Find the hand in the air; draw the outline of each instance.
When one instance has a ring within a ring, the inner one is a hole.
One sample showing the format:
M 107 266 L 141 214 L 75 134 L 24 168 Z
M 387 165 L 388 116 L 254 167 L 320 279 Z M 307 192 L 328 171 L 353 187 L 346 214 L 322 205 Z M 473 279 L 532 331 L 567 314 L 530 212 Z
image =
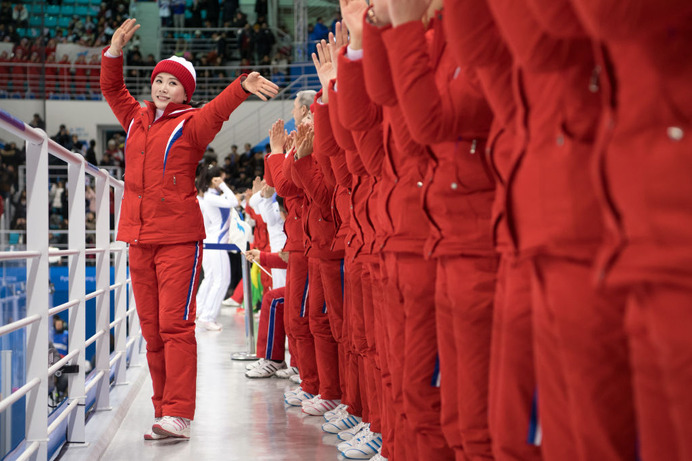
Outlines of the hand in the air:
M 388 1 L 388 11 L 393 26 L 396 27 L 407 22 L 418 21 L 422 19 L 431 3 L 431 0 L 398 0 L 394 1 Z
M 284 147 L 286 142 L 287 134 L 284 128 L 284 122 L 282 119 L 278 119 L 272 126 L 269 131 L 271 153 L 280 153 L 284 152 Z
M 279 90 L 277 85 L 260 75 L 259 72 L 251 72 L 242 83 L 243 88 L 247 91 L 256 95 L 261 99 L 265 101 L 277 95 Z
M 129 41 L 141 26 L 136 23 L 136 19 L 132 18 L 124 21 L 122 25 L 116 29 L 112 37 L 109 50 L 112 55 L 121 55 L 124 47 Z

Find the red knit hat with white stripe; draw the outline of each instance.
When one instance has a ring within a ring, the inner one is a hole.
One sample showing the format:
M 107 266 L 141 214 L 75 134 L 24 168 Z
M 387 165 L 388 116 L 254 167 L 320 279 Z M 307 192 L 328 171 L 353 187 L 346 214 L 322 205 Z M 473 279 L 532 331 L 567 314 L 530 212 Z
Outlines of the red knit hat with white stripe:
M 152 73 L 151 82 L 153 84 L 155 78 L 159 73 L 164 72 L 171 74 L 177 78 L 183 86 L 187 97 L 185 103 L 189 102 L 196 87 L 196 73 L 192 63 L 183 58 L 174 56 L 159 62 L 155 67 Z

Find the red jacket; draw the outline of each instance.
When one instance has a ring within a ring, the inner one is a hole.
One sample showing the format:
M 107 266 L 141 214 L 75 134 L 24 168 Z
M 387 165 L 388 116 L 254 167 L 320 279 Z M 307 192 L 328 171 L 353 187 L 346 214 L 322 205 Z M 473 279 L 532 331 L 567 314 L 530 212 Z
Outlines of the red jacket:
M 507 0 L 488 0 L 495 19 L 516 61 L 514 76 L 515 99 L 518 108 L 515 153 L 508 177 L 506 202 L 509 229 L 520 252 L 527 254 L 546 252 L 551 254 L 588 260 L 593 258 L 602 237 L 602 220 L 590 171 L 594 148 L 593 144 L 600 110 L 598 89 L 590 85 L 596 68 L 589 39 L 571 38 L 561 39 L 547 32 L 535 18 L 532 9 L 523 2 Z
M 377 116 L 382 116 L 384 156 L 383 163 L 380 202 L 376 211 L 381 217 L 379 224 L 384 226 L 383 240 L 377 243 L 373 251 L 381 250 L 422 254 L 424 245 L 432 225 L 421 207 L 421 189 L 417 184 L 422 183 L 430 156 L 425 148 L 411 139 L 401 109 L 398 105 L 386 51 L 381 38 L 381 30 L 364 21 L 364 56 L 362 61 L 351 62 L 343 58 L 339 64 L 339 90 L 343 95 L 340 106 L 341 122 L 350 130 L 365 131 L 380 121 Z M 358 151 L 363 155 L 377 155 L 379 151 L 372 152 Z M 363 78 L 367 88 L 366 92 L 361 91 Z
M 489 9 L 486 1 L 448 0 L 445 4 L 445 11 L 443 17 L 447 39 L 447 45 L 460 66 L 469 66 L 475 69 L 487 100 L 494 113 L 494 118 L 486 147 L 486 151 L 496 182 L 496 188 L 492 211 L 492 226 L 494 242 L 499 252 L 514 252 L 505 216 L 506 184 L 511 166 L 515 139 L 515 122 L 516 106 L 512 90 L 512 57 L 500 33 Z
M 690 179 L 692 134 L 692 62 L 689 58 L 692 41 L 692 3 L 682 0 L 617 2 L 610 0 L 572 0 L 573 5 L 591 35 L 602 42 L 598 45 L 604 110 L 599 139 L 598 182 L 603 208 L 606 212 L 607 240 L 600 257 L 601 276 L 613 282 L 655 282 L 678 283 L 689 287 L 692 273 L 692 183 Z
M 127 131 L 125 154 L 126 159 L 125 186 L 118 232 L 118 240 L 133 243 L 169 244 L 203 240 L 205 236 L 203 220 L 196 197 L 195 180 L 196 167 L 204 152 L 232 111 L 246 99 L 247 95 L 241 86 L 241 79 L 237 79 L 218 96 L 201 109 L 193 109 L 187 105 L 169 103 L 163 115 L 155 121 L 155 105 L 147 100 L 144 108 L 133 98 L 124 85 L 122 68 L 123 56 L 116 58 L 102 56 L 101 84 L 103 95 L 123 128 Z
M 318 164 L 317 155 L 313 154 L 296 160 L 292 163 L 293 177 L 305 192 L 307 199 L 304 209 L 303 224 L 305 239 L 306 256 L 321 259 L 342 259 L 344 255 L 343 247 L 343 241 L 333 250 L 337 228 L 332 216 L 331 208 L 335 185 L 325 178 L 322 167 Z
M 447 46 L 442 27 L 442 17 L 438 14 L 431 22 L 431 28 L 426 32 L 421 21 L 413 21 L 385 31 L 383 36 L 389 55 L 398 100 L 408 128 L 414 140 L 430 147 L 431 155 L 426 176 L 422 183 L 424 209 L 433 224 L 425 249 L 425 256 L 469 254 L 492 254 L 493 248 L 490 227 L 491 207 L 494 194 L 494 181 L 484 157 L 485 145 L 492 120 L 492 111 L 485 100 L 476 75 L 470 67 L 458 66 Z
M 285 157 L 294 155 L 292 151 L 287 154 L 279 153 L 273 153 L 265 158 L 265 178 L 269 184 L 270 180 L 278 195 L 284 198 L 284 205 L 287 211 L 287 215 L 284 227 L 287 237 L 286 243 L 283 251 L 296 252 L 294 251 L 305 252 L 304 240 L 304 236 L 302 224 L 302 209 L 304 200 L 302 190 L 286 178 L 284 174 L 283 165 Z
M 266 224 L 263 220 L 261 216 L 253 210 L 251 206 L 247 203 L 245 210 L 255 222 L 255 225 L 253 231 L 254 239 L 252 247 L 261 250 L 267 250 L 269 247 L 269 238 Z
M 331 128 L 330 132 L 345 152 L 346 166 L 352 177 L 350 203 L 352 238 L 347 239 L 347 245 L 355 249 L 354 257 L 364 254 L 371 254 L 376 241 L 376 225 L 377 217 L 375 213 L 379 196 L 378 178 L 381 174 L 381 168 L 383 156 L 382 133 L 381 124 L 375 124 L 370 130 L 363 132 L 352 132 L 344 128 L 339 117 L 339 96 L 335 89 L 335 79 L 330 83 L 329 94 L 329 115 Z M 359 155 L 359 149 L 367 150 L 375 153 L 368 156 Z M 369 170 L 363 162 L 364 157 L 372 160 Z

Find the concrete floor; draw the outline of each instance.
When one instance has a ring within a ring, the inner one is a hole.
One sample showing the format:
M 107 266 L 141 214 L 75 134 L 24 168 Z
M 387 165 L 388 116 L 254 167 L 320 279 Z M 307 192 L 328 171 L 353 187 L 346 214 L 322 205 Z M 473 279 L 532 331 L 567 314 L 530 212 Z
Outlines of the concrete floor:
M 246 362 L 237 362 L 230 359 L 231 353 L 245 350 L 244 317 L 233 309 L 223 308 L 219 320 L 225 327 L 220 333 L 197 330 L 198 352 L 197 407 L 190 440 L 143 441 L 143 435 L 152 423 L 153 417 L 151 381 L 148 375 L 123 421 L 101 459 L 110 461 L 179 460 L 201 461 L 206 460 L 313 460 L 317 461 L 343 459 L 336 449 L 337 440 L 335 435 L 325 433 L 320 429 L 324 418 L 304 415 L 299 407 L 288 407 L 283 401 L 283 393 L 291 383 L 285 380 L 275 378 L 252 380 L 244 376 Z

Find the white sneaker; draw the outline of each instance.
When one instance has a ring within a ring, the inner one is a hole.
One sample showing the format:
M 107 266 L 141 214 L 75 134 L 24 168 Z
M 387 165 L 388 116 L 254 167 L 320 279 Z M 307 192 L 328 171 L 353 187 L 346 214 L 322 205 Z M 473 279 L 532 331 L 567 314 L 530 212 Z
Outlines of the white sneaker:
M 263 358 L 259 358 L 258 360 L 248 363 L 245 367 L 246 370 L 251 370 L 256 367 L 260 366 L 265 359 Z
M 370 435 L 364 438 L 356 445 L 352 445 L 341 452 L 344 457 L 350 459 L 371 459 L 381 450 L 382 442 L 381 434 L 374 433 L 370 433 Z
M 285 398 L 285 402 L 289 405 L 294 406 L 302 406 L 303 401 L 311 399 L 315 396 L 306 392 L 301 389 L 301 391 L 294 394 Z
M 307 414 L 314 416 L 322 416 L 325 412 L 330 411 L 336 408 L 340 403 L 340 399 L 335 399 L 331 400 L 323 399 L 319 396 L 317 397 L 319 398 L 314 401 L 303 402 L 302 411 Z
M 185 439 L 190 439 L 190 420 L 182 417 L 165 416 L 152 426 L 152 430 L 155 434 Z
M 241 304 L 236 301 L 232 298 L 229 297 L 229 298 L 223 301 L 222 304 L 223 306 L 230 307 L 241 307 Z
M 248 378 L 268 378 L 275 374 L 276 371 L 286 366 L 285 362 L 276 363 L 270 360 L 264 360 L 261 364 L 246 372 L 245 375 Z
M 221 331 L 222 329 L 222 325 L 216 322 L 200 321 L 198 321 L 197 324 L 198 326 L 207 330 L 208 331 Z
M 340 431 L 337 436 L 338 439 L 344 442 L 349 441 L 359 436 L 361 432 L 368 428 L 369 431 L 369 424 L 362 421 L 355 426 L 351 428 Z
M 299 371 L 297 367 L 289 367 L 282 370 L 278 370 L 275 374 L 276 377 L 283 379 L 287 379 L 294 375 L 298 375 Z
M 149 431 L 144 434 L 144 440 L 157 440 L 166 439 L 170 437 L 167 435 L 160 435 L 154 432 L 152 428 Z M 160 422 L 161 418 L 155 418 L 154 424 L 156 424 Z
M 338 450 L 342 452 L 348 448 L 357 446 L 365 440 L 370 438 L 373 433 L 369 429 L 369 423 L 366 423 L 363 428 L 355 437 L 350 440 L 341 443 L 337 446 Z
M 354 416 L 345 412 L 339 414 L 344 416 L 338 419 L 333 419 L 327 422 L 322 425 L 322 430 L 328 433 L 337 434 L 342 431 L 349 429 L 351 429 L 356 426 L 362 421 L 361 418 Z
M 284 392 L 284 399 L 289 398 L 287 397 L 292 396 L 300 392 L 302 392 L 302 389 L 299 385 L 297 388 L 290 390 L 286 390 L 288 391 Z
M 292 382 L 296 384 L 300 384 L 302 381 L 299 375 L 297 374 L 290 376 L 289 379 Z
M 341 413 L 347 411 L 348 406 L 344 404 L 340 404 L 333 410 L 327 411 L 323 416 L 326 421 L 331 421 L 338 413 L 339 417 Z

